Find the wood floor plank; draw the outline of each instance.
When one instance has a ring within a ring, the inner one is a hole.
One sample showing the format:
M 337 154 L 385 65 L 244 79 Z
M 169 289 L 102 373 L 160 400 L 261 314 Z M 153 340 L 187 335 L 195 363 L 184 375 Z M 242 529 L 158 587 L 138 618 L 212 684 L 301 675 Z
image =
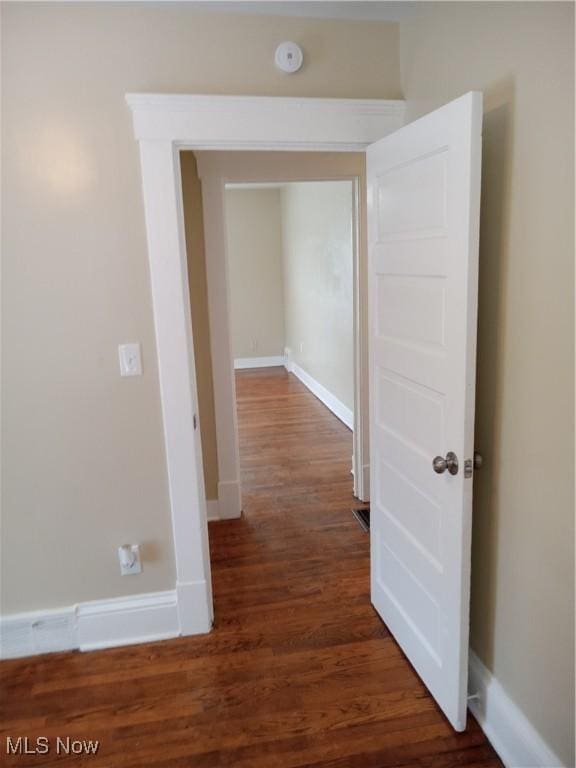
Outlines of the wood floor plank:
M 472 717 L 466 732 L 455 734 L 369 603 L 369 539 L 352 516 L 351 433 L 296 379 L 280 368 L 238 372 L 236 376 L 244 509 L 242 519 L 209 524 L 216 626 L 210 635 L 82 654 L 55 654 L 4 662 L 1 667 L 0 730 L 1 750 L 6 736 L 66 736 L 101 740 L 99 754 L 83 759 L 55 755 L 3 756 L 6 766 L 105 766 L 109 768 L 304 768 L 495 768 L 502 765 Z

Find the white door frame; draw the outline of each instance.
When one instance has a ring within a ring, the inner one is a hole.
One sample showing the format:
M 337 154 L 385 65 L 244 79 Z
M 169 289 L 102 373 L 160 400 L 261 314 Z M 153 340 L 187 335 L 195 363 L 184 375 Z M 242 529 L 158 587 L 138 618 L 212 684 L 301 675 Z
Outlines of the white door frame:
M 404 122 L 404 101 L 184 95 L 127 94 L 126 99 L 132 113 L 135 138 L 139 144 L 162 412 L 176 569 L 176 586 L 180 633 L 186 635 L 210 631 L 213 615 L 206 505 L 199 431 L 193 428 L 193 417 L 198 408 L 190 311 L 179 154 L 181 149 L 208 150 L 363 151 L 369 144 L 401 127 Z

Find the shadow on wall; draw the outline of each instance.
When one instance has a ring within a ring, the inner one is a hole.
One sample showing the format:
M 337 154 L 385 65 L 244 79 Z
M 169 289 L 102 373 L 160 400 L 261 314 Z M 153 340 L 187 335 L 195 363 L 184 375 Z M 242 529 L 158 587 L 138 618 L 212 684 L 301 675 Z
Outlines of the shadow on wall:
M 503 368 L 502 336 L 498 330 L 502 325 L 508 273 L 509 240 L 512 169 L 511 165 L 515 91 L 513 79 L 509 78 L 484 91 L 483 150 L 480 231 L 477 379 L 475 446 L 484 456 L 485 463 L 474 479 L 474 502 L 472 562 L 471 629 L 471 646 L 483 649 L 482 659 L 488 668 L 493 668 L 494 654 L 494 628 L 496 613 L 499 513 L 498 495 L 503 464 L 497 448 L 501 445 Z

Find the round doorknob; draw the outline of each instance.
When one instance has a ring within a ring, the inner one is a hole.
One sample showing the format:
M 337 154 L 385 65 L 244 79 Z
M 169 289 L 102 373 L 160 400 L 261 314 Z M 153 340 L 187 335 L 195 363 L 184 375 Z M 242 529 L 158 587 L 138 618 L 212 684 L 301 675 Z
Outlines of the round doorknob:
M 441 456 L 436 456 L 433 460 L 433 468 L 436 473 L 441 474 L 445 472 L 447 468 L 447 464 L 446 459 Z
M 458 472 L 458 460 L 456 454 L 452 452 L 448 452 L 445 459 L 441 456 L 436 456 L 432 462 L 434 471 L 438 474 L 443 474 L 447 469 L 451 475 L 456 475 Z

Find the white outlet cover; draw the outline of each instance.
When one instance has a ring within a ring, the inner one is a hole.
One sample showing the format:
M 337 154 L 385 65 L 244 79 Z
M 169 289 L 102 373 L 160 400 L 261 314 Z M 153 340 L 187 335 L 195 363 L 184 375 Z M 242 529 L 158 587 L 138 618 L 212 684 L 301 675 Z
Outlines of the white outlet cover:
M 118 555 L 120 566 L 121 575 L 130 575 L 142 573 L 142 564 L 140 554 L 140 549 L 138 544 L 132 545 L 123 545 L 118 548 Z
M 303 61 L 303 52 L 299 45 L 291 41 L 287 41 L 280 44 L 276 50 L 275 55 L 275 64 L 283 72 L 290 74 L 297 72 L 301 68 Z
M 137 376 L 142 375 L 142 366 L 140 350 L 140 343 L 127 343 L 118 346 L 120 368 L 120 372 L 122 377 L 131 376 Z

